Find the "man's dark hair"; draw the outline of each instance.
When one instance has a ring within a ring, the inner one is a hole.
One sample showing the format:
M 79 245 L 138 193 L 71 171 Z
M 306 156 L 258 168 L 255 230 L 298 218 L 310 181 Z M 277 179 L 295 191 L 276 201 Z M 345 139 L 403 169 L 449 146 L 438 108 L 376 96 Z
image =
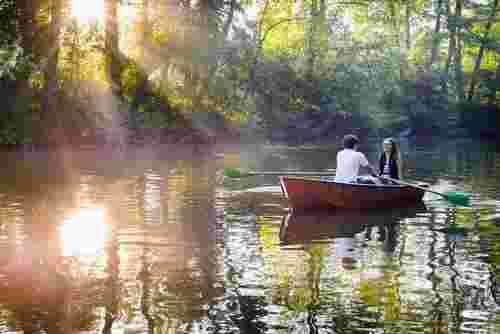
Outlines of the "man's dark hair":
M 359 138 L 355 135 L 350 134 L 343 137 L 343 144 L 344 148 L 351 149 L 353 149 L 355 145 L 359 143 Z

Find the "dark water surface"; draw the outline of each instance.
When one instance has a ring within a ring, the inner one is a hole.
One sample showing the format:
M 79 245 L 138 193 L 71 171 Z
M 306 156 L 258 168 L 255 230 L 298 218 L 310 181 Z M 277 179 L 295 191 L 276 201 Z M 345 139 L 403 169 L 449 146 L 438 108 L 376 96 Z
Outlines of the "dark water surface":
M 258 170 L 334 170 L 336 147 L 306 147 L 252 146 L 224 152 L 184 151 L 173 152 L 169 149 L 112 151 L 3 152 L 0 184 L 0 333 L 373 333 L 500 333 L 500 154 L 494 145 L 473 141 L 449 141 L 429 140 L 425 142 L 402 142 L 408 179 L 428 182 L 435 191 L 466 191 L 472 195 L 472 207 L 453 207 L 434 194 L 426 193 L 424 205 L 410 208 L 379 211 L 289 212 L 277 186 L 277 178 L 260 176 L 238 180 L 220 179 L 223 167 L 242 167 Z M 362 148 L 373 162 L 380 147 L 374 143 L 368 143 Z

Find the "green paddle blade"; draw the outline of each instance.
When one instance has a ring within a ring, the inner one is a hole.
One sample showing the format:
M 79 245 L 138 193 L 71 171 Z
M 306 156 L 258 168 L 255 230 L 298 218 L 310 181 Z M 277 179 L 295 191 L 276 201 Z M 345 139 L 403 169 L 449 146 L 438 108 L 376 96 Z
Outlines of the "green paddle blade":
M 468 194 L 461 192 L 446 192 L 445 197 L 449 202 L 454 204 L 457 205 L 465 206 L 469 206 L 470 202 L 470 198 Z
M 231 178 L 239 178 L 244 177 L 249 175 L 245 173 L 244 173 L 237 169 L 230 168 L 226 168 L 224 171 L 224 176 Z

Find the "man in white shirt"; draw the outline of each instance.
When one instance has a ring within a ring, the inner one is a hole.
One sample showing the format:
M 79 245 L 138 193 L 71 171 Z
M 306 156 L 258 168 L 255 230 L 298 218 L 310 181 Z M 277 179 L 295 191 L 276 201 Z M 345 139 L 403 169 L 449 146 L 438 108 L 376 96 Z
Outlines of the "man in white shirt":
M 370 164 L 363 153 L 357 151 L 357 148 L 359 141 L 358 137 L 352 134 L 344 136 L 343 143 L 344 149 L 337 153 L 335 182 L 340 182 L 347 183 L 356 182 L 360 167 L 366 167 L 370 169 L 373 175 L 377 175 L 376 169 Z

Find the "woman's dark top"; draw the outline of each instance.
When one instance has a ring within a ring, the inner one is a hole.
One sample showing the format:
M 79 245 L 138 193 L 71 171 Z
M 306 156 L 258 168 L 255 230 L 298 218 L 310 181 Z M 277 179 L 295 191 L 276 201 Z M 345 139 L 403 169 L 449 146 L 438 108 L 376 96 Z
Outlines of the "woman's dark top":
M 390 154 L 389 165 L 389 176 L 394 179 L 399 179 L 398 167 L 396 158 L 395 158 L 394 154 Z M 382 153 L 379 160 L 379 175 L 383 175 L 384 167 L 386 163 L 386 154 Z

